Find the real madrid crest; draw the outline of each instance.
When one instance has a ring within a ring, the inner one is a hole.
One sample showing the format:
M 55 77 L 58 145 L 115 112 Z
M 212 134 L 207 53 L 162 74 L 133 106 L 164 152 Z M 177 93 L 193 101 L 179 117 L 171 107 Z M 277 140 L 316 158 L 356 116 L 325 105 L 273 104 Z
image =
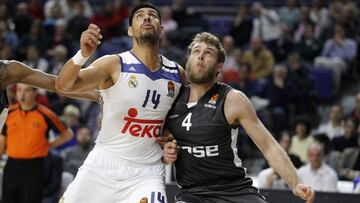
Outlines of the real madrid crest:
M 136 76 L 135 75 L 131 75 L 128 82 L 128 86 L 131 88 L 136 88 L 138 86 L 138 82 Z
M 168 89 L 167 97 L 168 96 L 173 98 L 175 95 L 175 86 L 173 82 L 172 81 L 168 81 L 167 87 Z

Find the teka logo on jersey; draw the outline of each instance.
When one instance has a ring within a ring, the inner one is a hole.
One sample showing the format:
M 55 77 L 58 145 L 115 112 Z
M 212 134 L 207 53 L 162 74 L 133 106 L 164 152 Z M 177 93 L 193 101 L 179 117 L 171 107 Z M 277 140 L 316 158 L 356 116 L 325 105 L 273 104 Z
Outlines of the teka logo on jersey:
M 150 138 L 154 138 L 159 136 L 161 127 L 163 120 L 152 120 L 140 119 L 136 118 L 136 117 L 138 113 L 136 109 L 131 107 L 128 111 L 128 115 L 124 119 L 126 122 L 121 132 L 125 134 L 125 133 L 129 132 L 132 136 L 139 137 L 144 137 L 146 136 Z

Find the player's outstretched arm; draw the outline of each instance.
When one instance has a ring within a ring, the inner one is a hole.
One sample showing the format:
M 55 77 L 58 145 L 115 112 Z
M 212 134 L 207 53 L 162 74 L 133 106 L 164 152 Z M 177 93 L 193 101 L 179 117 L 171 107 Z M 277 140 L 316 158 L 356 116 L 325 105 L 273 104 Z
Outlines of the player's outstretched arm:
M 7 61 L 0 61 L 0 89 L 5 89 L 9 85 L 13 83 L 18 82 L 28 84 L 36 87 L 45 89 L 49 91 L 56 92 L 70 98 L 80 99 L 93 100 L 98 101 L 100 97 L 98 91 L 93 90 L 84 92 L 80 92 L 62 93 L 56 91 L 55 86 L 55 81 L 57 76 L 43 72 L 39 70 L 31 68 L 25 64 L 15 60 Z
M 118 78 L 120 59 L 116 55 L 106 56 L 100 58 L 94 62 L 88 67 L 84 69 L 81 69 L 84 64 L 89 57 L 96 51 L 97 47 L 100 43 L 100 40 L 102 37 L 100 33 L 100 29 L 94 24 L 90 24 L 87 30 L 81 34 L 80 43 L 80 49 L 75 56 L 70 59 L 64 66 L 61 70 L 55 84 L 57 91 L 66 93 L 71 92 L 80 92 L 97 89 L 100 86 L 108 84 L 115 80 L 117 76 Z
M 295 195 L 300 197 L 308 203 L 312 203 L 314 201 L 315 193 L 308 185 L 301 184 L 297 175 L 296 170 L 286 153 L 276 141 L 258 118 L 253 106 L 247 97 L 242 93 L 233 89 L 227 96 L 225 103 L 224 109 L 226 117 L 229 123 L 233 123 L 237 122 L 241 124 L 257 146 L 262 152 L 272 168 L 281 176 L 292 190 Z

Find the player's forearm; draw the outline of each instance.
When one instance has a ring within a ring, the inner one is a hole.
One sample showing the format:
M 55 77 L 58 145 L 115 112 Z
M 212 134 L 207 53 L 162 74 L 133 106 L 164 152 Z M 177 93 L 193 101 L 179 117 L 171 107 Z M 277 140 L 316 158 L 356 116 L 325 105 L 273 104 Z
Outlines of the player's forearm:
M 57 79 L 56 78 L 55 84 L 56 90 L 60 92 L 67 92 L 71 91 L 79 75 L 79 74 L 81 67 L 80 65 L 75 65 L 71 58 L 63 67 L 60 72 Z
M 264 154 L 269 164 L 281 177 L 287 184 L 292 190 L 299 182 L 298 176 L 297 176 L 295 167 L 294 166 L 285 152 L 278 143 L 274 143 L 269 146 L 268 150 Z

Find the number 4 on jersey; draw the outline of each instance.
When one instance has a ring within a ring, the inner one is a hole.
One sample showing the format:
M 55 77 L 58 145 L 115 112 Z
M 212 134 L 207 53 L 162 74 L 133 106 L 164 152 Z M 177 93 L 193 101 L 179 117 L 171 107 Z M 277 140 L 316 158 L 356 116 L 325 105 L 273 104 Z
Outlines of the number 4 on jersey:
M 189 131 L 191 126 L 192 126 L 191 119 L 192 113 L 189 113 L 182 122 L 182 127 L 186 127 L 186 131 Z

